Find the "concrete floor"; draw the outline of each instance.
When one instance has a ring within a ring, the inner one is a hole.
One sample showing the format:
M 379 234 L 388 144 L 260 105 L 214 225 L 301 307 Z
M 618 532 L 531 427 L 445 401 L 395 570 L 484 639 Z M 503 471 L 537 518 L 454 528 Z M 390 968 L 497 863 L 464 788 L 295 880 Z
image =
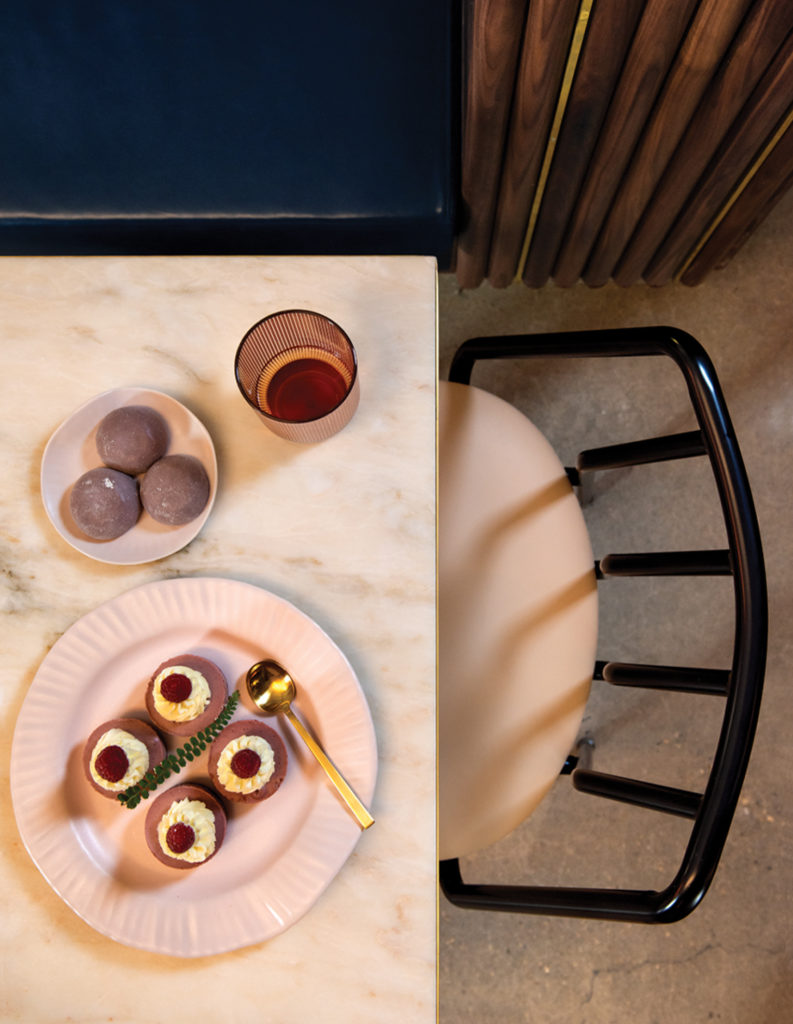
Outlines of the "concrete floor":
M 759 727 L 739 806 L 711 889 L 695 912 L 676 925 L 652 926 L 456 910 L 441 896 L 439 915 L 439 1020 L 444 1024 L 531 1022 L 539 1024 L 700 1024 L 761 1024 L 793 1021 L 793 761 L 790 755 L 793 594 L 791 533 L 793 394 L 793 193 L 783 200 L 729 266 L 697 288 L 556 288 L 459 291 L 452 276 L 443 274 L 440 287 L 441 377 L 445 379 L 452 353 L 464 338 L 487 334 L 666 324 L 691 332 L 709 352 L 720 378 L 753 489 L 766 558 L 770 613 L 768 665 Z M 664 887 L 679 863 L 691 823 L 576 793 L 562 777 L 533 817 L 510 837 L 462 863 L 465 880 Z M 582 447 L 693 428 L 679 372 L 665 360 L 520 362 L 499 370 L 479 364 L 473 381 L 516 403 L 545 432 L 567 465 Z M 640 581 L 612 580 L 601 584 L 599 657 L 728 668 L 733 621 L 732 598 L 728 579 Z M 720 699 L 595 686 L 582 727 L 596 737 L 595 767 L 694 789 L 701 788 L 720 723 Z M 704 459 L 599 475 L 594 502 L 585 510 L 595 553 L 724 546 L 724 531 Z

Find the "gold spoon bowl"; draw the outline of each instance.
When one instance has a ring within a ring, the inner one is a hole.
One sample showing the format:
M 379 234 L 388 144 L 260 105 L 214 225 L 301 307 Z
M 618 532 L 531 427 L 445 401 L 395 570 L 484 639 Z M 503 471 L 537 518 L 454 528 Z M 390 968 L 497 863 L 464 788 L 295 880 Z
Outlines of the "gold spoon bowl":
M 256 663 L 247 671 L 246 681 L 248 692 L 256 707 L 265 714 L 283 714 L 290 722 L 321 766 L 363 829 L 370 827 L 374 819 L 328 756 L 291 709 L 291 704 L 296 696 L 296 684 L 285 668 L 271 658 Z

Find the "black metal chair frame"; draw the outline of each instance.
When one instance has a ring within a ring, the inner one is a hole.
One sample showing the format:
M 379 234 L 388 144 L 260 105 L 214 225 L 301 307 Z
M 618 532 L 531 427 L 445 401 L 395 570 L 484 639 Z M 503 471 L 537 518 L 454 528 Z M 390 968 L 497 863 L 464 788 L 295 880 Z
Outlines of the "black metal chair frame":
M 728 549 L 637 554 L 609 554 L 594 565 L 599 579 L 610 576 L 681 575 L 732 575 L 735 601 L 735 635 L 731 670 L 720 670 L 597 662 L 592 677 L 617 684 L 717 695 L 724 699 L 724 714 L 719 738 L 704 794 L 575 767 L 570 771 L 575 789 L 694 819 L 680 868 L 664 890 L 465 884 L 457 858 L 439 862 L 439 880 L 444 894 L 452 903 L 463 908 L 658 923 L 680 920 L 696 908 L 712 881 L 728 833 L 747 768 L 760 707 L 767 646 L 767 600 L 764 564 L 756 515 L 745 469 L 714 367 L 700 344 L 688 334 L 670 327 L 645 328 L 476 338 L 462 344 L 453 358 L 449 380 L 469 384 L 475 361 L 532 357 L 607 357 L 659 355 L 671 357 L 683 373 L 699 426 L 696 431 L 582 451 L 575 467 L 567 470 L 572 483 L 579 486 L 586 472 L 707 454 L 714 473 L 727 533 Z

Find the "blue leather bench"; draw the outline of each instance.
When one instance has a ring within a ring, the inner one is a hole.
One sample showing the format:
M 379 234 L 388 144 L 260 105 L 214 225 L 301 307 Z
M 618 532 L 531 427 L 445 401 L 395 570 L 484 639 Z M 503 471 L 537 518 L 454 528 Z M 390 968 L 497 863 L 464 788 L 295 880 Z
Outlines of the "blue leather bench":
M 323 254 L 435 254 L 442 268 L 449 266 L 455 228 L 459 107 L 459 5 L 453 0 L 225 0 L 8 0 L 0 12 L 0 254 Z

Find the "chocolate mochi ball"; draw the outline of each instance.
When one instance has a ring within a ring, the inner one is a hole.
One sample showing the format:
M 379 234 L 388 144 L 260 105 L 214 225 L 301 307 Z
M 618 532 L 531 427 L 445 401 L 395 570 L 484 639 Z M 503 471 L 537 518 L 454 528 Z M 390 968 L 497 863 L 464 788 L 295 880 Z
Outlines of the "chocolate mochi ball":
M 176 454 L 163 457 L 153 464 L 143 476 L 140 489 L 143 506 L 152 518 L 163 524 L 175 526 L 183 525 L 197 518 L 206 506 L 210 493 L 210 482 L 203 464 L 194 456 L 183 454 Z
M 107 414 L 100 423 L 97 430 L 96 443 L 98 453 L 105 465 L 133 476 L 144 472 L 167 452 L 169 440 L 169 431 L 165 420 L 159 412 L 147 406 L 132 405 L 118 408 Z
M 115 539 L 129 530 L 138 520 L 141 510 L 137 481 L 124 473 L 107 467 L 98 467 L 83 474 L 75 483 L 69 497 L 70 511 L 75 523 L 83 533 L 93 540 L 105 541 Z

